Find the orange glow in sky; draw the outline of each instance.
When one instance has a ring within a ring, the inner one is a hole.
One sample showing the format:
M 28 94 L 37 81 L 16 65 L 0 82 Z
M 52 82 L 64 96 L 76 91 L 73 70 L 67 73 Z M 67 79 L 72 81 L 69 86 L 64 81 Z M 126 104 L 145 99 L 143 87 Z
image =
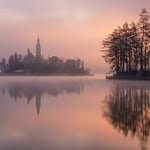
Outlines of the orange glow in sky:
M 127 0 L 125 1 L 115 0 L 50 0 L 52 1 L 46 0 L 41 1 L 39 0 L 24 0 L 20 1 L 16 0 L 12 1 L 13 0 L 0 0 L 1 3 L 0 8 L 0 21 L 1 19 L 0 28 L 0 51 L 1 57 L 8 57 L 12 53 L 16 51 L 25 55 L 27 48 L 30 48 L 33 53 L 35 53 L 35 46 L 38 33 L 40 36 L 42 48 L 42 53 L 46 59 L 49 56 L 56 55 L 65 58 L 80 58 L 84 60 L 86 65 L 94 72 L 105 73 L 107 69 L 107 67 L 104 61 L 101 57 L 102 54 L 99 51 L 102 47 L 101 43 L 107 36 L 114 29 L 119 25 L 122 25 L 125 21 L 129 22 L 138 20 L 138 16 L 142 8 L 146 8 L 150 12 L 150 2 L 146 0 Z

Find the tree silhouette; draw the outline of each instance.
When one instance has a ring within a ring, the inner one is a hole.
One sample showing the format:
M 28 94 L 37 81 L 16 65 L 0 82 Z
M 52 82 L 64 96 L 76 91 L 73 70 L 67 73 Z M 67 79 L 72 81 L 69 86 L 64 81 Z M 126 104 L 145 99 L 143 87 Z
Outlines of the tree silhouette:
M 141 44 L 140 59 L 141 72 L 142 70 L 143 72 L 143 68 L 146 72 L 148 64 L 147 59 L 148 55 L 146 54 L 148 54 L 150 39 L 150 27 L 149 18 L 150 18 L 148 13 L 146 9 L 142 9 L 140 16 L 140 20 L 139 20 L 138 24 L 140 31 L 139 29 L 140 34 Z
M 150 28 L 149 15 L 146 9 L 142 9 L 139 21 L 136 23 L 132 22 L 131 24 L 126 23 L 125 22 L 121 28 L 120 26 L 111 33 L 103 42 L 103 50 L 104 54 L 103 57 L 110 67 L 110 72 L 114 72 L 112 73 L 116 75 L 123 74 L 134 74 L 138 72 L 142 72 L 143 75 L 146 75 L 147 72 L 149 72 L 150 56 Z

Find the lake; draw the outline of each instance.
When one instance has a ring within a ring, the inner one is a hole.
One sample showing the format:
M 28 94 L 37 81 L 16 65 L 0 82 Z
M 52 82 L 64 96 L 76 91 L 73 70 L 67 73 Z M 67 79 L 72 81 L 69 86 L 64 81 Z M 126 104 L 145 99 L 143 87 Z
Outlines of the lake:
M 149 141 L 150 129 L 150 81 L 118 81 L 106 80 L 96 77 L 36 77 L 0 77 L 0 150 L 146 150 L 150 149 Z

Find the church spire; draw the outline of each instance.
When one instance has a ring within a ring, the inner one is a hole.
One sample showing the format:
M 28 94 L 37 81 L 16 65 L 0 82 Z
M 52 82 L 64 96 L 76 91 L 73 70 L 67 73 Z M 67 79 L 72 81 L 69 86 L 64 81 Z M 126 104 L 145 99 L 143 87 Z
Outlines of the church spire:
M 39 36 L 38 34 L 37 43 L 41 44 L 40 43 L 40 41 Z
M 36 57 L 37 61 L 40 61 L 41 59 L 41 48 L 39 35 L 38 35 L 36 47 Z

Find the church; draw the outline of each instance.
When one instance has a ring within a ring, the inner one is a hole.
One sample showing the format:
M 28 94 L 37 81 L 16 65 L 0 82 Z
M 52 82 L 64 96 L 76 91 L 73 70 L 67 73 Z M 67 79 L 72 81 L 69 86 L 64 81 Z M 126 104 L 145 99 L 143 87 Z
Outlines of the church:
M 25 65 L 38 64 L 43 62 L 43 59 L 41 53 L 41 46 L 39 37 L 38 35 L 36 46 L 36 52 L 35 57 L 30 50 L 29 48 L 27 51 L 27 53 L 24 58 L 24 61 L 23 61 Z
M 35 54 L 34 54 L 28 49 L 26 54 L 24 56 L 20 54 L 15 53 L 11 55 L 10 56 L 8 61 L 7 62 L 4 58 L 0 63 L 0 69 L 3 74 L 26 74 L 28 75 L 33 74 L 38 75 L 36 74 L 51 75 L 80 75 L 89 74 L 89 69 L 85 69 L 84 64 L 84 62 L 79 59 L 66 59 L 60 58 L 57 56 L 52 56 L 47 58 L 49 59 L 44 59 L 42 55 L 40 40 L 39 36 L 38 35 L 35 50 Z

